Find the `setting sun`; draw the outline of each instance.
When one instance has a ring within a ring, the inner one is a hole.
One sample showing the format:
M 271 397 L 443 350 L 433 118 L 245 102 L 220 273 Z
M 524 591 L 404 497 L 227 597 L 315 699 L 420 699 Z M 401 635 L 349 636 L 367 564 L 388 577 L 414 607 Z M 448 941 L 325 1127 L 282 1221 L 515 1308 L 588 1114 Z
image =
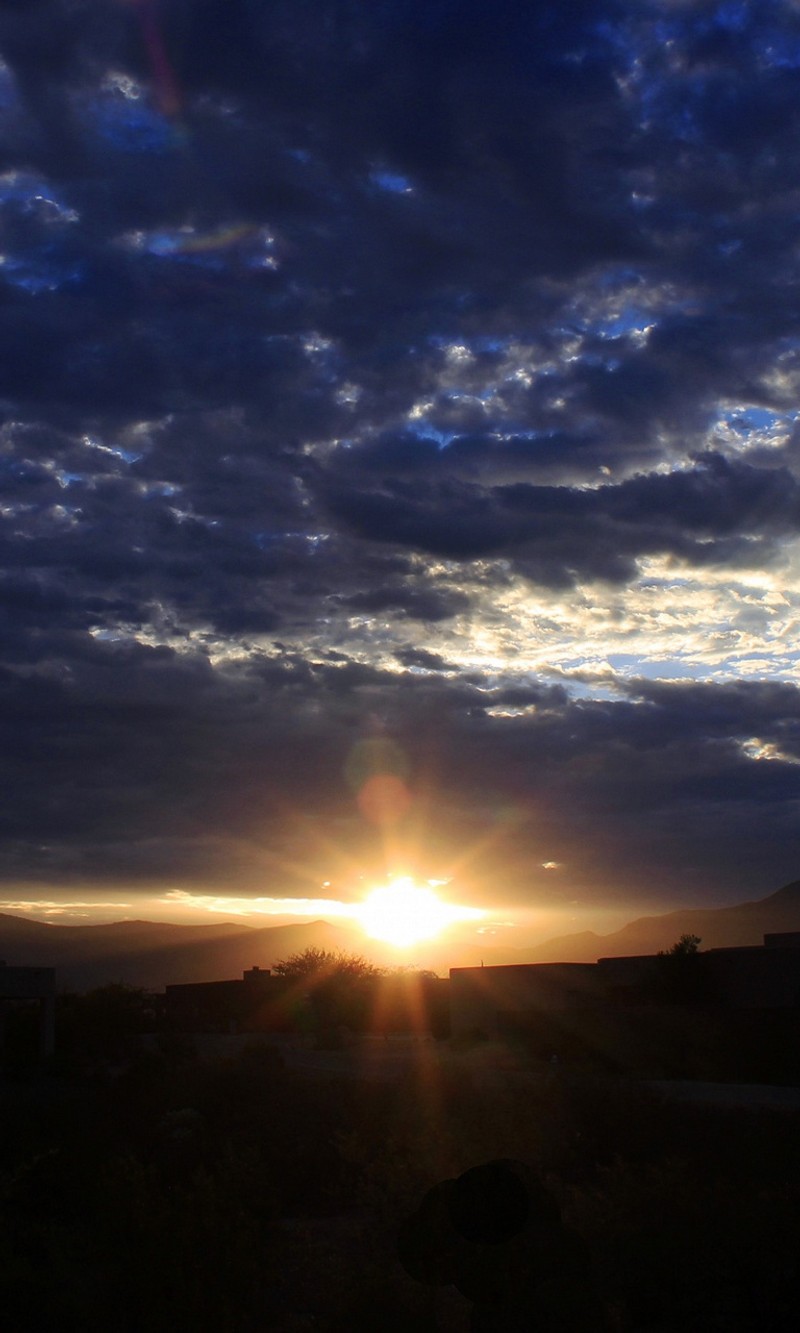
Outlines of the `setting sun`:
M 430 887 L 418 885 L 410 876 L 393 880 L 387 885 L 371 892 L 358 910 L 358 918 L 367 935 L 398 947 L 402 947 L 435 937 L 447 927 L 458 921 L 477 920 L 483 916 L 482 910 L 444 902 Z

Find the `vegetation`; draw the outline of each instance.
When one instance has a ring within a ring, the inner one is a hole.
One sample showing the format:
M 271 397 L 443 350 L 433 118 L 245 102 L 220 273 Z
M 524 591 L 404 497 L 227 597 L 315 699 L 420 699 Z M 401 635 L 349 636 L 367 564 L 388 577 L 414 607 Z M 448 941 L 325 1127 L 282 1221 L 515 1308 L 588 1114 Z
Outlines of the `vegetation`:
M 699 951 L 699 946 L 702 942 L 701 937 L 689 933 L 685 933 L 680 936 L 678 941 L 671 946 L 667 953 L 671 957 L 684 957 L 696 955 Z M 659 956 L 663 956 L 663 951 L 659 951 Z
M 707 971 L 705 956 L 698 950 L 702 939 L 694 934 L 684 933 L 666 952 L 660 951 L 654 960 L 652 980 L 649 997 L 653 1002 L 662 1004 L 696 1006 L 710 1003 L 713 998 L 713 991 Z
M 362 956 L 340 951 L 335 952 L 311 947 L 274 964 L 272 970 L 275 975 L 290 979 L 307 979 L 328 978 L 333 977 L 340 981 L 372 979 L 385 974 L 385 970 L 371 963 Z
M 378 967 L 359 955 L 309 948 L 274 965 L 272 972 L 292 985 L 296 1022 L 301 1030 L 309 1026 L 317 1032 L 318 1043 L 330 1047 L 342 1044 L 348 1034 L 370 1030 L 413 1029 L 416 1024 L 443 1037 L 450 1030 L 446 994 L 436 973 L 404 968 L 389 969 Z
M 294 984 L 297 1023 L 302 1029 L 304 1016 L 302 1001 L 306 1004 L 311 1027 L 317 1031 L 319 1043 L 331 1047 L 342 1043 L 344 1031 L 353 1032 L 366 1026 L 369 1011 L 370 985 L 383 975 L 384 971 L 359 955 L 309 948 L 273 965 L 274 974 Z
M 140 1050 L 130 1029 L 137 997 L 111 990 L 72 1004 L 73 1023 L 56 1077 L 6 1078 L 0 1089 L 0 1280 L 5 1323 L 17 1333 L 49 1326 L 70 1333 L 161 1333 L 189 1326 L 198 1333 L 341 1333 L 355 1327 L 464 1333 L 471 1303 L 451 1287 L 437 1292 L 435 1323 L 430 1290 L 407 1275 L 398 1259 L 397 1234 L 432 1186 L 489 1160 L 507 1156 L 530 1164 L 557 1199 L 565 1223 L 588 1257 L 598 1309 L 591 1333 L 676 1329 L 728 1333 L 794 1330 L 800 1297 L 800 1125 L 797 1114 L 670 1105 L 633 1083 L 561 1061 L 558 1071 L 518 1086 L 509 1078 L 484 1079 L 475 1074 L 483 1049 L 423 1051 L 399 1082 L 299 1075 L 270 1046 L 253 1041 L 230 1060 L 198 1059 L 185 1041 Z M 550 1333 L 583 1333 L 572 1294 L 554 1284 L 546 1320 Z M 111 1009 L 119 1016 L 127 1057 L 105 1024 Z

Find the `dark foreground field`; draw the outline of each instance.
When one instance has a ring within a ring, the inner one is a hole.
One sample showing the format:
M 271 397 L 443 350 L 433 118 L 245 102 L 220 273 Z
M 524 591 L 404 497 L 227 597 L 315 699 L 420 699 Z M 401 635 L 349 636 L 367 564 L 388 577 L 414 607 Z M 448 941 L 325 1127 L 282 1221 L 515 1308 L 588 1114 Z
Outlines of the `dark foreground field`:
M 116 1068 L 5 1082 L 0 1100 L 0 1289 L 5 1326 L 19 1333 L 50 1327 L 64 1333 L 175 1333 L 292 1333 L 304 1330 L 469 1330 L 473 1304 L 453 1287 L 427 1288 L 407 1275 L 397 1257 L 397 1230 L 431 1186 L 492 1158 L 515 1158 L 531 1164 L 557 1199 L 565 1222 L 584 1247 L 588 1304 L 554 1285 L 543 1327 L 554 1333 L 604 1328 L 624 1333 L 642 1330 L 795 1330 L 800 1306 L 800 1112 L 679 1103 L 632 1082 L 562 1070 L 522 1079 L 503 1067 L 502 1052 L 475 1057 L 432 1042 L 386 1051 L 359 1068 L 352 1054 L 307 1061 L 256 1041 L 200 1057 L 185 1039 L 172 1039 Z

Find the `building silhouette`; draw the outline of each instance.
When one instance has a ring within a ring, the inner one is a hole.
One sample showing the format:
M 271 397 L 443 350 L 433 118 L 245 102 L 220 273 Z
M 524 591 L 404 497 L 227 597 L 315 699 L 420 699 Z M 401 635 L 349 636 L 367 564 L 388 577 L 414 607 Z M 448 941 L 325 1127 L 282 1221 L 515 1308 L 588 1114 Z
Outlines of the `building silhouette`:
M 11 1007 L 38 1000 L 40 1014 L 39 1031 L 39 1052 L 42 1059 L 53 1054 L 55 1043 L 55 1002 L 56 974 L 54 968 L 9 966 L 0 959 L 0 1051 L 3 1047 L 3 1037 L 6 1015 Z
M 451 968 L 450 1008 L 452 1033 L 457 1036 L 477 1032 L 495 1036 L 528 1016 L 665 1004 L 700 1003 L 722 1010 L 800 1010 L 800 931 L 765 935 L 763 945 L 712 949 L 677 960 L 666 954 L 599 958 L 596 963 L 553 963 Z
M 216 1032 L 279 1031 L 291 1028 L 290 1017 L 285 1005 L 286 987 L 281 978 L 273 976 L 270 970 L 255 966 L 245 971 L 240 979 L 166 985 L 164 997 L 164 1013 L 167 1026 L 177 1031 L 192 1032 Z
M 406 974 L 362 978 L 349 986 L 347 981 L 311 977 L 289 978 L 275 975 L 268 969 L 253 967 L 245 971 L 241 979 L 175 984 L 166 986 L 162 1010 L 166 1027 L 179 1032 L 285 1032 L 303 1033 L 331 1023 L 374 1033 L 431 1033 L 442 1037 L 450 1033 L 449 980 L 430 975 Z

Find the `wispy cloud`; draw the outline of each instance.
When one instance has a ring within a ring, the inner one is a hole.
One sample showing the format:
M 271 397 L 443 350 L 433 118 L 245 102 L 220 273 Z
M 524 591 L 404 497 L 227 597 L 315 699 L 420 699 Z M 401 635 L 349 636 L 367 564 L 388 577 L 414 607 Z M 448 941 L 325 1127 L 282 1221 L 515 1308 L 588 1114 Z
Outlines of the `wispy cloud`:
M 61 918 L 88 920 L 94 920 L 99 913 L 116 912 L 128 913 L 133 907 L 132 902 L 92 900 L 86 901 L 72 901 L 67 898 L 55 900 L 23 899 L 0 900 L 0 911 L 9 913 L 56 919 Z
M 168 890 L 160 900 L 163 905 L 194 909 L 214 914 L 247 917 L 272 916 L 310 917 L 315 918 L 327 916 L 353 919 L 358 916 L 359 905 L 326 898 L 313 898 L 243 897 L 195 893 L 183 890 Z

